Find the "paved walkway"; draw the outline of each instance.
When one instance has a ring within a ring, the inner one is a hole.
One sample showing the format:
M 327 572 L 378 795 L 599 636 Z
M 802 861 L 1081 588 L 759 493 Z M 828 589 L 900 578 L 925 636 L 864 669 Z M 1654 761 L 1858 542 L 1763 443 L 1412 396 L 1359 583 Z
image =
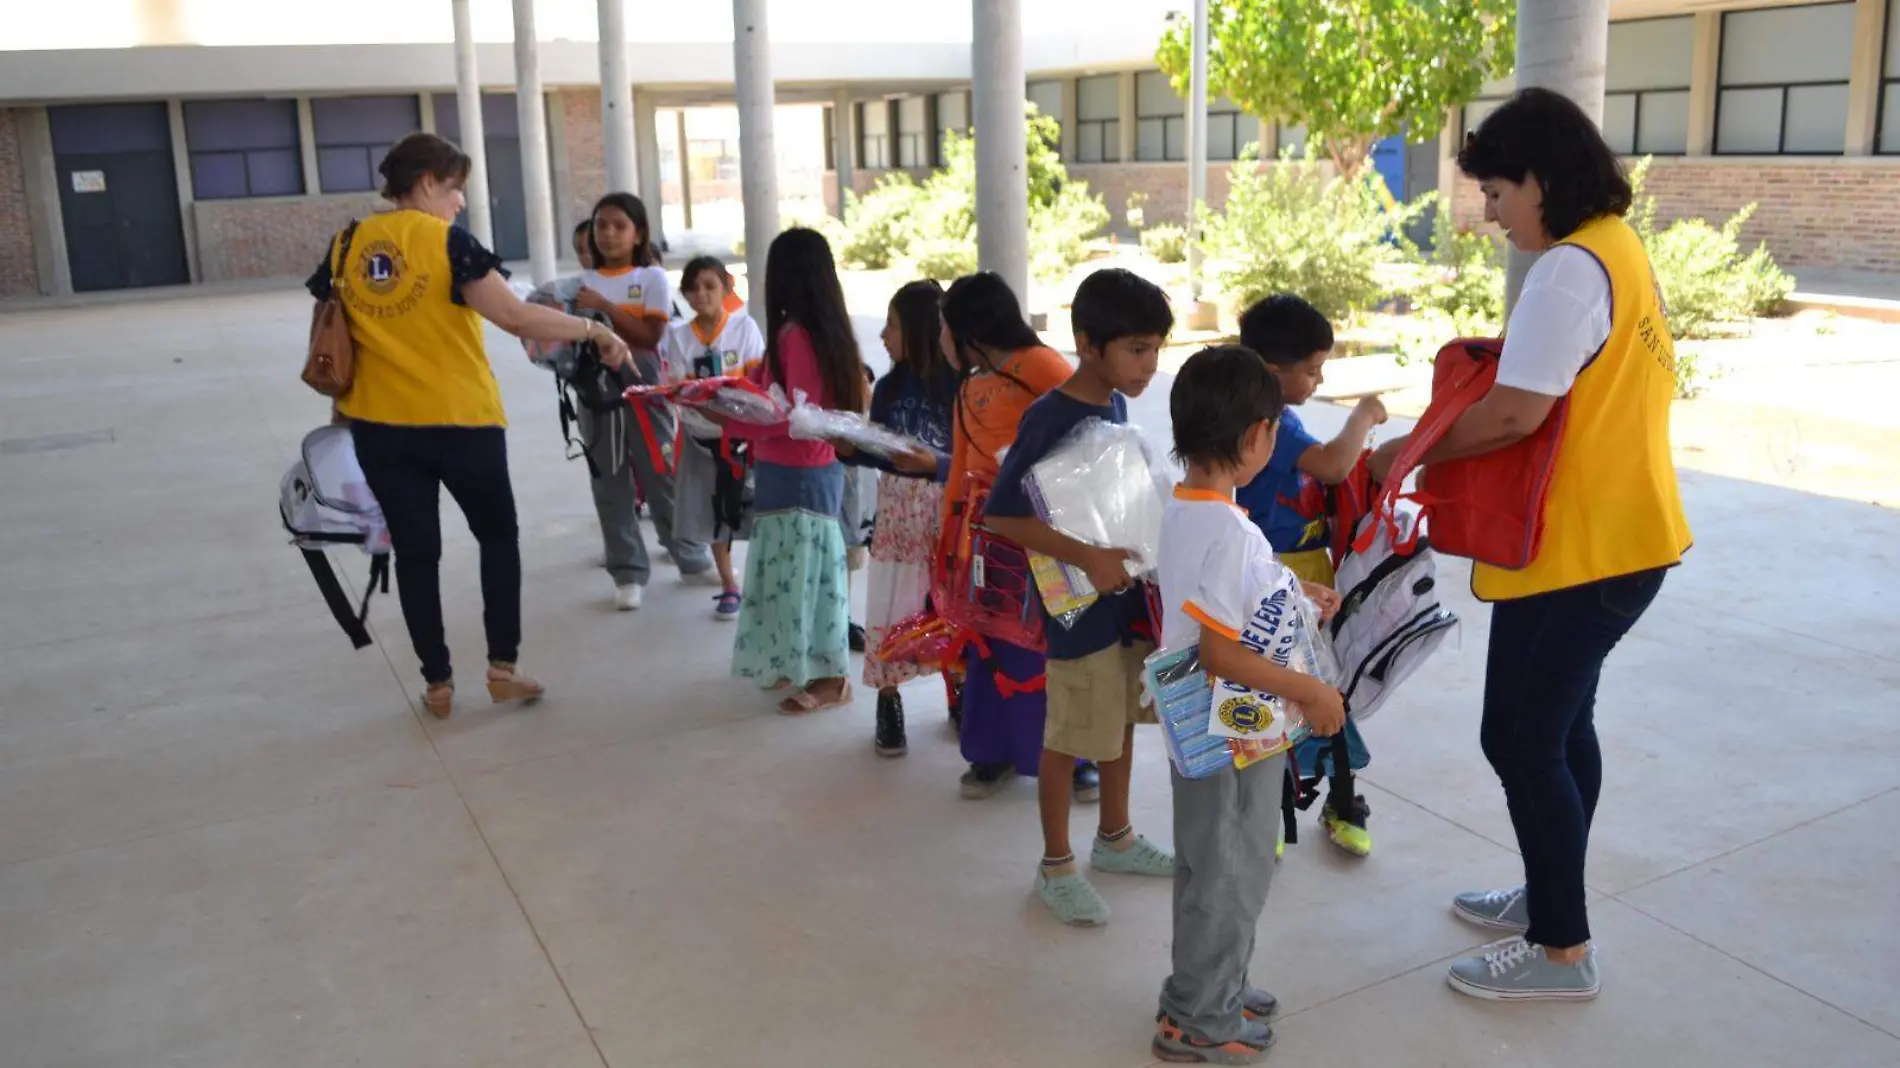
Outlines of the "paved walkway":
M 418 680 L 392 597 L 375 606 L 376 648 L 351 652 L 273 516 L 278 477 L 325 407 L 295 380 L 308 306 L 288 293 L 0 316 L 0 1049 L 7 1068 L 397 1065 L 670 1068 L 1145 1065 L 1156 991 L 1168 963 L 1168 885 L 1104 878 L 1115 920 L 1099 933 L 1059 928 L 1028 893 L 1038 842 L 1033 791 L 1024 783 L 989 803 L 957 799 L 958 757 L 933 685 L 912 689 L 912 755 L 896 762 L 871 755 L 871 702 L 798 721 L 779 717 L 751 686 L 724 678 L 729 645 L 704 592 L 660 581 L 638 615 L 611 613 L 583 468 L 562 461 L 548 382 L 493 339 L 508 404 L 527 567 L 526 660 L 556 689 L 535 711 L 497 711 L 471 698 L 444 724 L 417 716 Z M 1601 709 L 1609 774 L 1590 872 L 1605 994 L 1589 1006 L 1489 1006 L 1449 993 L 1442 964 L 1484 940 L 1446 913 L 1453 891 L 1508 882 L 1517 868 L 1501 795 L 1475 744 L 1486 616 L 1459 594 L 1467 630 L 1367 733 L 1378 759 L 1367 778 L 1379 852 L 1352 863 L 1310 837 L 1287 854 L 1265 920 L 1255 972 L 1288 1006 L 1275 1062 L 1336 1065 L 1889 1066 L 1900 1062 L 1900 850 L 1900 718 L 1900 518 L 1894 511 L 1694 473 L 1685 478 L 1699 548 L 1607 672 Z M 468 673 L 480 648 L 473 547 L 451 508 L 444 580 L 452 641 Z M 1169 839 L 1169 800 L 1159 739 L 1143 733 L 1134 809 L 1144 830 Z M 1136 405 L 1150 429 L 1164 432 L 1165 394 Z

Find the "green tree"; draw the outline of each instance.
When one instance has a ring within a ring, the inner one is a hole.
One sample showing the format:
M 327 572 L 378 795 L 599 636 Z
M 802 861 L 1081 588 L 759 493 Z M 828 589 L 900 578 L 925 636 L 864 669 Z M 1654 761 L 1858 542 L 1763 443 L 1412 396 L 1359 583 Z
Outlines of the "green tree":
M 1438 136 L 1447 110 L 1475 100 L 1486 81 L 1508 75 L 1514 66 L 1516 0 L 1210 0 L 1208 95 L 1226 97 L 1250 114 L 1303 126 L 1345 175 L 1363 167 L 1376 140 L 1404 133 L 1414 142 Z M 1155 58 L 1183 98 L 1187 95 L 1192 62 L 1192 25 L 1181 19 L 1164 35 Z

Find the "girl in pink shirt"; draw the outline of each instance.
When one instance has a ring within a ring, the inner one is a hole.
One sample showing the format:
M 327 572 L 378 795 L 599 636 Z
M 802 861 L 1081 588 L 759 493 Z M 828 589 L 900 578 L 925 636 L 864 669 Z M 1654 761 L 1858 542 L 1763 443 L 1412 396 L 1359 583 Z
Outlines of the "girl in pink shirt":
M 845 474 L 830 443 L 792 440 L 787 424 L 761 426 L 730 422 L 728 435 L 752 441 L 756 466 L 753 527 L 732 669 L 735 676 L 759 679 L 767 688 L 797 687 L 778 707 L 782 714 L 797 714 L 849 703 L 848 586 L 844 534 L 840 521 Z M 750 376 L 760 386 L 780 386 L 789 400 L 802 391 L 811 403 L 838 410 L 861 411 L 865 408 L 864 371 L 829 245 L 818 232 L 796 227 L 778 236 L 768 253 L 766 281 L 766 357 Z

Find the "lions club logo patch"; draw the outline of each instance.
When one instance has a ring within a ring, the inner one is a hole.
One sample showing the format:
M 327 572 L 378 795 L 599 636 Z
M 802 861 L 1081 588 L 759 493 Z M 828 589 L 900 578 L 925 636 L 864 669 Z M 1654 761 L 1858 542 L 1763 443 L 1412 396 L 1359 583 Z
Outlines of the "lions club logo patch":
M 1262 701 L 1246 696 L 1236 696 L 1221 702 L 1216 714 L 1221 723 L 1239 736 L 1262 733 L 1270 727 L 1272 722 L 1272 712 Z
M 407 265 L 399 249 L 394 243 L 384 240 L 379 240 L 369 244 L 361 254 L 359 271 L 361 283 L 371 292 L 379 296 L 386 296 L 394 292 L 400 284 L 407 269 Z

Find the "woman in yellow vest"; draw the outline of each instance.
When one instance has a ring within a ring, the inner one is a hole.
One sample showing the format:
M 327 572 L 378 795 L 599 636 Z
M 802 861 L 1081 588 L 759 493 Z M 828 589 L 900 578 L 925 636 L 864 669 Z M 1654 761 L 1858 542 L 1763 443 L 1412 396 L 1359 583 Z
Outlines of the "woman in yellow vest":
M 438 718 L 450 714 L 454 689 L 441 612 L 438 577 L 441 540 L 438 491 L 444 487 L 462 510 L 479 545 L 488 657 L 487 688 L 495 701 L 533 701 L 543 695 L 543 686 L 518 670 L 521 568 L 516 515 L 507 459 L 504 410 L 483 343 L 483 318 L 518 337 L 548 341 L 594 341 L 608 364 L 619 367 L 631 357 L 625 344 L 605 325 L 520 301 L 506 282 L 500 259 L 453 221 L 462 210 L 471 161 L 454 143 L 418 132 L 393 147 L 379 167 L 394 210 L 365 219 L 337 238 L 307 287 L 320 301 L 340 292 L 358 355 L 353 386 L 337 403 L 338 413 L 350 420 L 358 460 L 389 524 L 402 612 L 425 680 L 424 705 Z
M 1585 851 L 1603 774 L 1592 714 L 1604 659 L 1645 611 L 1692 541 L 1679 496 L 1669 437 L 1669 415 L 1675 389 L 1673 344 L 1649 258 L 1625 216 L 1633 194 L 1620 163 L 1588 116 L 1572 100 L 1543 89 L 1525 89 L 1491 115 L 1466 141 L 1457 163 L 1486 194 L 1486 220 L 1498 223 L 1518 250 L 1541 253 L 1510 316 L 1495 388 L 1463 416 L 1424 458 L 1428 463 L 1491 453 L 1531 435 L 1563 402 L 1567 423 L 1550 484 L 1541 549 L 1529 566 L 1513 572 L 1475 563 L 1473 592 L 1493 604 L 1481 736 L 1484 753 L 1501 780 L 1524 863 L 1524 885 L 1457 896 L 1453 912 L 1482 927 L 1517 935 L 1451 967 L 1450 984 L 1464 994 L 1492 1000 L 1589 999 L 1600 989 L 1585 908 Z M 1388 471 L 1403 439 L 1383 445 L 1372 461 L 1375 477 Z

